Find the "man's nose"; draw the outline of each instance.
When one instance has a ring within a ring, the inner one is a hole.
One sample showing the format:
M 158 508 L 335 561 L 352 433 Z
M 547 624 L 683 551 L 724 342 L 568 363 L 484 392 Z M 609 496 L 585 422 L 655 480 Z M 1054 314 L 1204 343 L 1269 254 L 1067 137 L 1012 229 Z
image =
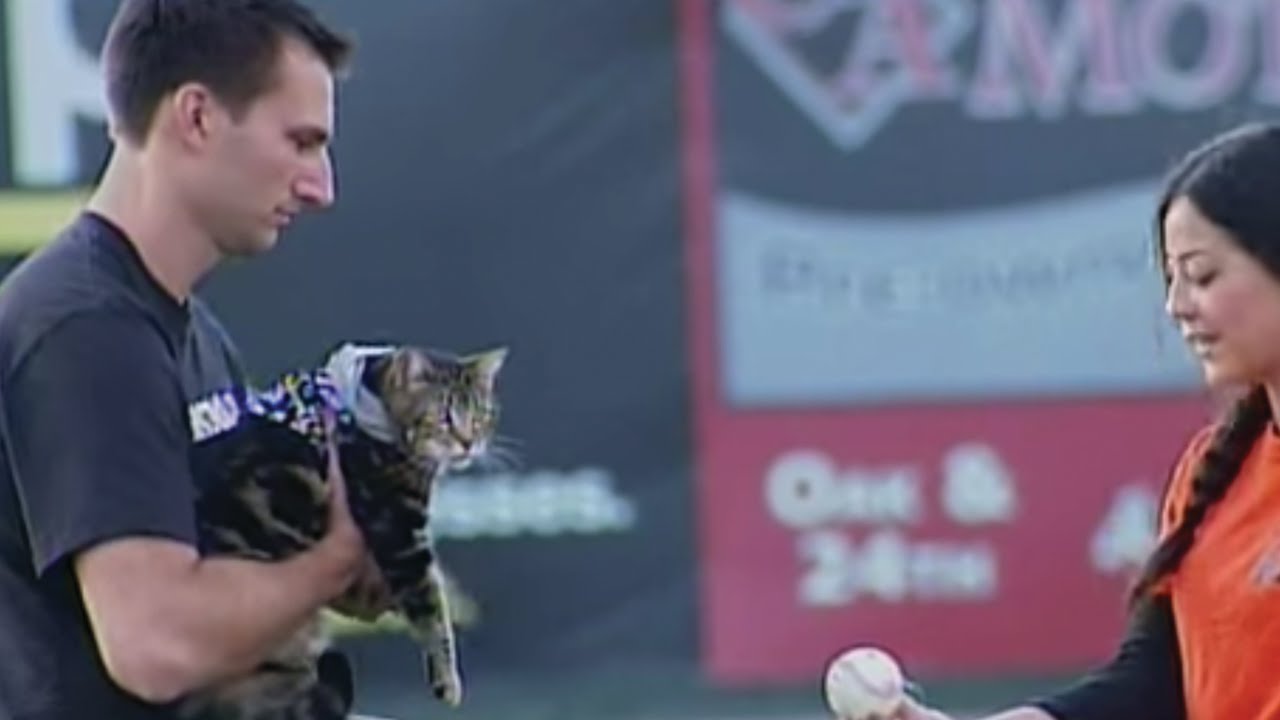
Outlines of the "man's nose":
M 326 151 L 320 160 L 298 179 L 294 191 L 297 197 L 308 206 L 319 209 L 326 208 L 333 204 L 335 197 L 335 191 L 331 160 L 329 155 Z

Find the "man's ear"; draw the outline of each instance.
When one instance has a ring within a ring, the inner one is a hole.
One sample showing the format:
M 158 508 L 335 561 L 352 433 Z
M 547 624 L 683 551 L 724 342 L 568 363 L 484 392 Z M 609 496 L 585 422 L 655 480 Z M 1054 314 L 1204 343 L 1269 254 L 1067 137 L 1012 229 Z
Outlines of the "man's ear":
M 172 93 L 167 102 L 160 104 L 155 122 L 156 126 L 165 125 L 184 147 L 194 150 L 202 149 L 228 120 L 226 110 L 207 86 L 197 83 L 186 83 Z

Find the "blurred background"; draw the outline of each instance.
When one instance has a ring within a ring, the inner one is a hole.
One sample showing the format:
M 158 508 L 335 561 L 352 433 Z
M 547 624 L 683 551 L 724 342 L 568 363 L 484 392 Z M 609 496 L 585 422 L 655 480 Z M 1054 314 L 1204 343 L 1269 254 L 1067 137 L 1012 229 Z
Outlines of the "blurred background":
M 1151 247 L 1152 212 L 1161 174 L 1188 148 L 1234 123 L 1273 116 L 1280 101 L 1280 1 L 1236 0 L 316 0 L 315 7 L 360 42 L 354 74 L 339 90 L 336 208 L 300 222 L 271 257 L 223 269 L 204 288 L 259 378 L 315 361 L 338 340 L 408 341 L 467 351 L 503 343 L 512 350 L 502 377 L 503 433 L 518 440 L 518 465 L 449 479 L 437 495 L 433 526 L 443 556 L 477 611 L 460 633 L 469 698 L 453 712 L 429 699 L 414 646 L 392 627 L 340 627 L 359 674 L 361 711 L 403 718 L 807 720 L 825 717 L 819 682 L 825 662 L 848 645 L 874 643 L 894 651 L 935 702 L 960 714 L 997 708 L 1054 688 L 1110 654 L 1123 624 L 1123 590 L 1151 543 L 1161 489 L 1184 441 L 1212 412 L 1188 357 L 1166 320 Z M 114 0 L 0 0 L 0 242 L 9 268 L 68 219 L 106 154 L 97 55 Z

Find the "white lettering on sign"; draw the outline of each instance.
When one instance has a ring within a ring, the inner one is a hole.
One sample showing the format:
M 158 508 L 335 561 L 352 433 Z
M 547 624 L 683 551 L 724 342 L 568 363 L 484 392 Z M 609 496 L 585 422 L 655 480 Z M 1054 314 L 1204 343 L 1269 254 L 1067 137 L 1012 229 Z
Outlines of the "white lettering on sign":
M 797 450 L 781 454 L 767 470 L 764 485 L 766 507 L 778 522 L 792 529 L 809 529 L 831 524 L 852 523 L 914 523 L 921 519 L 923 511 L 920 470 L 912 465 L 838 468 L 829 456 L 819 451 Z
M 948 517 L 959 525 L 974 525 L 1011 522 L 1017 509 L 1017 493 L 1012 473 L 992 447 L 979 443 L 963 443 L 953 447 L 944 455 L 942 463 L 941 503 Z
M 563 472 L 545 470 L 523 475 L 498 474 L 479 476 L 458 476 L 447 478 L 437 490 L 433 499 L 431 530 L 433 537 L 464 540 L 486 538 L 504 539 L 525 535 L 537 537 L 612 534 L 632 531 L 637 521 L 637 510 L 634 501 L 620 493 L 610 472 L 599 467 L 585 467 Z
M 23 187 L 62 186 L 74 182 L 83 171 L 77 139 L 77 122 L 82 119 L 101 121 L 106 118 L 106 101 L 97 60 L 77 41 L 71 0 L 6 0 L 7 58 L 13 183 Z
M 797 539 L 797 551 L 801 565 L 797 594 L 797 601 L 804 607 L 828 607 L 848 605 L 863 599 L 891 604 L 912 601 L 937 602 L 971 602 L 988 600 L 997 593 L 999 573 L 996 553 L 989 543 L 979 541 L 957 542 L 939 540 L 913 541 L 894 530 L 880 530 L 858 543 L 836 530 L 816 530 L 801 534 Z
M 830 456 L 818 450 L 800 449 L 781 453 L 767 469 L 764 479 L 764 497 L 767 510 L 777 522 L 791 529 L 802 530 L 835 525 L 916 524 L 923 521 L 926 510 L 923 469 L 914 463 L 839 466 Z M 966 526 L 1012 522 L 1017 511 L 1017 490 L 1013 473 L 993 447 L 979 442 L 960 442 L 945 451 L 939 465 L 939 500 L 943 513 L 951 521 Z
M 1116 490 L 1104 515 L 1091 536 L 1088 548 L 1089 557 L 1093 568 L 1102 574 L 1126 574 L 1141 566 L 1155 546 L 1157 535 L 1158 498 L 1156 492 L 1143 484 L 1126 484 Z
M 1074 112 L 1089 117 L 1130 115 L 1154 109 L 1181 113 L 1213 107 L 1227 99 L 1249 95 L 1264 104 L 1280 105 L 1280 0 L 727 0 L 721 6 L 725 30 L 799 107 L 842 149 L 857 149 L 875 136 L 904 108 L 924 102 L 953 102 L 971 119 L 982 121 L 1029 118 L 1053 121 Z M 1175 51 L 1175 30 L 1190 21 L 1204 27 L 1205 40 L 1190 59 Z M 846 47 L 833 66 L 818 66 L 812 46 L 845 37 Z M 976 47 L 971 66 L 960 56 L 964 47 Z

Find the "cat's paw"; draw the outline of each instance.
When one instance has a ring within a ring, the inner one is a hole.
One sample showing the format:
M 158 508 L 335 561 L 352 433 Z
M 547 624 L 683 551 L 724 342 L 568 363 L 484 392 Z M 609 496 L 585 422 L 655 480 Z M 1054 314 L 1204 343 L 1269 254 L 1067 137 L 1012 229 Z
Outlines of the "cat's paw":
M 433 695 L 439 700 L 451 706 L 455 707 L 461 704 L 463 692 L 462 681 L 457 666 L 449 662 L 434 662 L 428 656 L 426 664 L 428 679 Z
M 461 679 L 456 672 L 448 673 L 443 679 L 432 681 L 432 691 L 436 698 L 449 705 L 455 707 L 461 704 L 463 692 Z

